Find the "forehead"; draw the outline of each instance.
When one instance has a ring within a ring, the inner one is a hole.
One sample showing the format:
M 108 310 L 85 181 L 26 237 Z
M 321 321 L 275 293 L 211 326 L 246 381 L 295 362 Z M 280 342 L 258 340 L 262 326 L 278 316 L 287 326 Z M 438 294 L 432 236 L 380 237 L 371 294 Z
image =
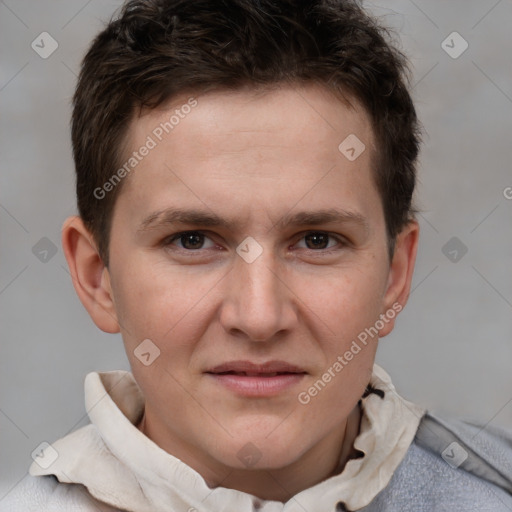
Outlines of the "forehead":
M 183 94 L 164 106 L 146 112 L 132 120 L 125 146 L 124 161 L 145 146 L 152 146 L 140 160 L 123 185 L 122 197 L 128 195 L 132 206 L 154 211 L 168 207 L 170 201 L 187 199 L 199 206 L 212 205 L 239 205 L 240 216 L 251 204 L 255 210 L 265 209 L 270 216 L 272 208 L 279 217 L 278 206 L 289 208 L 304 195 L 318 204 L 329 198 L 352 202 L 353 210 L 363 199 L 353 192 L 374 189 L 371 167 L 375 147 L 370 118 L 356 100 L 343 101 L 321 86 L 312 85 L 305 87 L 284 86 L 269 90 L 253 90 L 221 91 L 195 96 Z
M 311 146 L 316 143 L 317 150 L 333 151 L 328 142 L 342 141 L 351 134 L 365 141 L 367 149 L 373 150 L 374 140 L 370 120 L 365 110 L 355 98 L 336 96 L 324 86 L 312 84 L 306 86 L 279 84 L 272 87 L 261 87 L 257 89 L 248 87 L 232 91 L 222 90 L 200 95 L 182 94 L 165 104 L 150 110 L 146 109 L 132 119 L 125 146 L 129 150 L 141 143 L 149 134 L 159 143 L 170 144 L 185 130 L 194 137 L 188 140 L 187 147 L 205 153 L 212 149 L 227 149 L 234 152 L 242 147 L 247 150 L 247 144 L 257 146 L 256 133 L 261 139 L 265 135 L 277 145 L 285 142 L 299 154 L 305 152 L 311 153 Z M 304 148 L 305 139 L 311 144 Z M 238 135 L 227 139 L 226 135 Z M 324 139 L 328 133 L 330 141 Z

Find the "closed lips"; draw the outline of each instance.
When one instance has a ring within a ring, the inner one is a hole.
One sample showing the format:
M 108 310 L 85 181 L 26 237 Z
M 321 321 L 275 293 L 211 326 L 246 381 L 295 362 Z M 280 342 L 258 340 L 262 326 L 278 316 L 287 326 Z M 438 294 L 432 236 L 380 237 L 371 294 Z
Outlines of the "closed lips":
M 297 366 L 283 361 L 271 361 L 263 363 L 255 363 L 248 361 L 232 361 L 215 366 L 206 372 L 207 373 L 219 375 L 235 375 L 253 377 L 273 377 L 278 375 L 295 374 L 303 374 L 308 372 Z
M 228 371 L 224 372 L 210 372 L 219 375 L 236 375 L 240 376 L 259 377 L 273 377 L 278 375 L 282 375 L 300 373 L 305 373 L 303 372 L 274 372 L 270 373 L 254 372 L 243 372 Z

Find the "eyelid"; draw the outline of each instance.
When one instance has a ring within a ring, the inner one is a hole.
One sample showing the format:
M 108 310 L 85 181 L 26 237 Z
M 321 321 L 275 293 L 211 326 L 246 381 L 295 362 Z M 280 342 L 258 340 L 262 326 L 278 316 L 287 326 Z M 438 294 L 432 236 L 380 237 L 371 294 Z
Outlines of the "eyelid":
M 212 241 L 212 243 L 216 243 L 207 235 L 208 231 L 198 230 L 186 230 L 184 231 L 177 232 L 168 236 L 163 239 L 162 244 L 165 248 L 171 245 L 174 245 L 173 242 L 178 240 L 184 235 L 192 233 L 197 234 L 201 234 L 206 238 Z M 190 250 L 178 247 L 176 248 L 182 251 L 191 253 L 194 252 L 199 252 L 204 249 Z
M 317 253 L 327 252 L 331 251 L 335 249 L 339 246 L 345 246 L 349 244 L 349 242 L 346 238 L 341 235 L 321 230 L 310 230 L 300 233 L 300 237 L 294 245 L 303 239 L 308 235 L 313 234 L 321 234 L 326 235 L 338 242 L 338 246 L 334 246 L 323 249 L 317 249 L 319 250 L 304 248 L 307 250 Z
M 327 231 L 310 229 L 299 233 L 300 236 L 293 245 L 295 245 L 309 234 L 323 234 L 335 239 L 338 243 L 338 245 L 342 247 L 351 244 L 346 238 L 341 235 L 333 233 Z M 201 230 L 186 230 L 184 231 L 176 232 L 164 238 L 161 244 L 165 247 L 171 246 L 173 241 L 179 240 L 181 236 L 191 233 L 200 234 L 214 243 L 216 242 L 208 235 L 209 231 Z M 323 249 L 312 249 L 304 248 L 306 250 L 317 253 L 325 253 L 334 250 L 338 246 L 334 246 Z M 205 249 L 204 248 L 192 250 L 177 247 L 177 250 L 190 253 L 197 253 Z

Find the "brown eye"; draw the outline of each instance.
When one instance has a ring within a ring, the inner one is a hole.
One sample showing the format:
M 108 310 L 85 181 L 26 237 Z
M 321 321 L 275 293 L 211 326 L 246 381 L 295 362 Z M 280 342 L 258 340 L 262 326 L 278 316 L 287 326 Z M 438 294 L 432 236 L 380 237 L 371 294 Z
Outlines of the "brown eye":
M 196 231 L 192 231 L 188 232 L 184 232 L 176 234 L 167 239 L 165 245 L 174 245 L 175 240 L 179 242 L 178 247 L 183 249 L 192 251 L 206 248 L 214 246 L 214 243 L 207 237 L 203 233 Z M 206 240 L 210 240 L 210 245 L 206 247 L 204 245 Z
M 314 233 L 306 236 L 305 238 L 308 248 L 313 249 L 325 249 L 328 245 L 329 235 L 322 233 Z
M 327 233 L 323 232 L 310 232 L 301 239 L 305 241 L 305 248 L 313 250 L 319 250 L 331 248 L 335 246 L 336 242 L 340 243 L 340 241 L 331 235 Z M 331 239 L 335 244 L 328 245 Z

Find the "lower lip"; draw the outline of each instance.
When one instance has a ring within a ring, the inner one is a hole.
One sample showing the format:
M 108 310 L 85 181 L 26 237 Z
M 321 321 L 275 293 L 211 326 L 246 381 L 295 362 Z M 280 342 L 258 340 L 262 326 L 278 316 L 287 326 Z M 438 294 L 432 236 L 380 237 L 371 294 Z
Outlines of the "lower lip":
M 270 396 L 278 394 L 299 383 L 305 375 L 304 373 L 291 373 L 289 374 L 284 374 L 271 377 L 246 376 L 231 374 L 208 374 L 218 382 L 228 389 L 238 394 L 245 396 Z

